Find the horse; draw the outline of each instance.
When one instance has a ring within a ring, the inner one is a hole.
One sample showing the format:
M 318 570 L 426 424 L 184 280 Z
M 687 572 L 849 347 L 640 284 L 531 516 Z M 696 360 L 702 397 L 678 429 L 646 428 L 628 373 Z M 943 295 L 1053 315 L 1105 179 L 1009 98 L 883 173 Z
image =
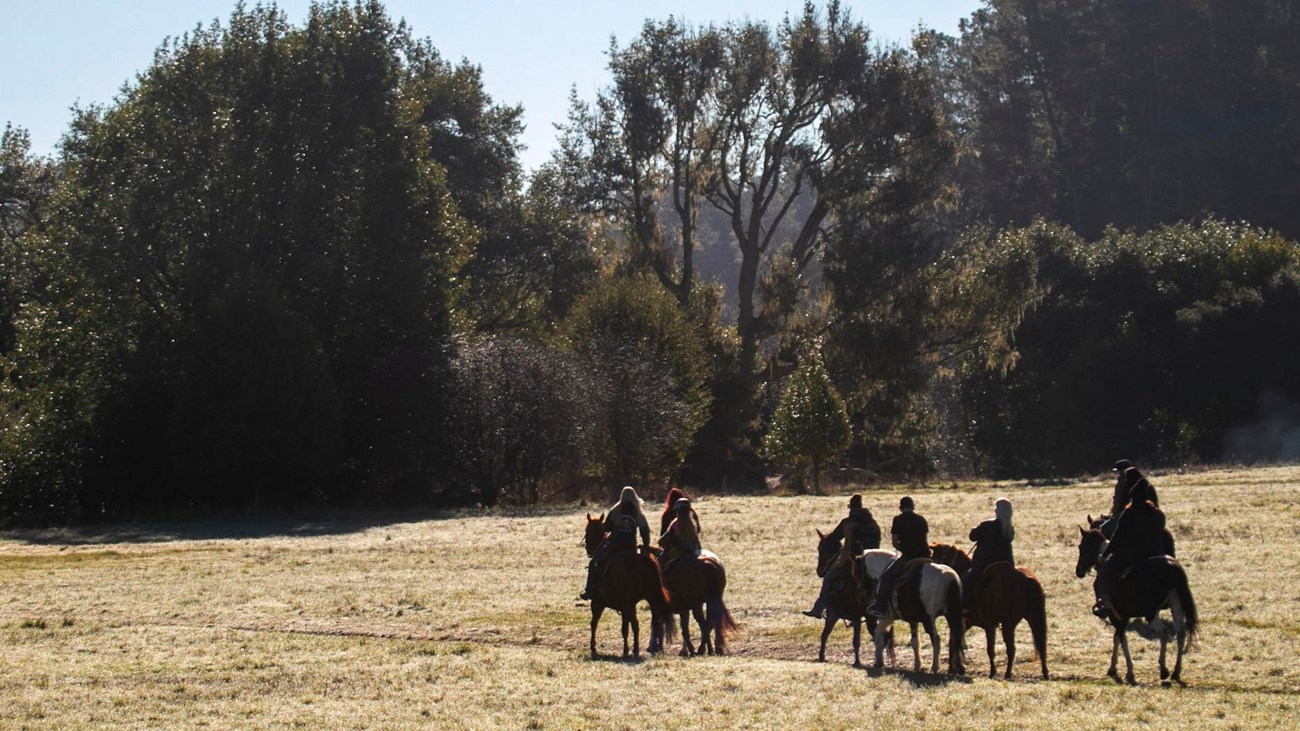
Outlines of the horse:
M 590 650 L 593 659 L 598 657 L 596 639 L 597 628 L 604 609 L 608 607 L 620 613 L 622 619 L 623 657 L 629 657 L 629 649 L 635 657 L 640 657 L 639 624 L 636 609 L 642 598 L 650 604 L 652 623 L 651 639 L 646 649 L 652 653 L 661 652 L 665 633 L 671 639 L 673 632 L 669 602 L 657 560 L 651 554 L 630 550 L 616 553 L 610 556 L 597 582 L 591 601 Z M 593 556 L 605 539 L 604 514 L 594 517 L 588 512 L 584 538 L 585 547 L 589 557 Z M 629 648 L 629 628 L 632 634 L 632 642 Z
M 1184 569 L 1172 556 L 1162 555 L 1144 559 L 1118 577 L 1111 599 L 1114 610 L 1108 620 L 1114 628 L 1112 655 L 1107 675 L 1118 682 L 1118 651 L 1122 646 L 1126 663 L 1125 683 L 1136 685 L 1126 631 L 1130 618 L 1141 617 L 1154 624 L 1161 609 L 1170 609 L 1176 637 L 1176 660 L 1172 675 L 1166 668 L 1168 636 L 1161 626 L 1159 664 L 1162 685 L 1168 686 L 1171 680 L 1182 686 L 1181 672 L 1184 651 L 1194 643 L 1199 629 L 1197 610 Z M 1098 528 L 1080 529 L 1076 576 L 1081 579 L 1097 566 L 1109 542 Z
M 967 628 L 972 626 L 984 629 L 990 666 L 989 677 L 996 678 L 995 645 L 995 632 L 1000 625 L 1007 656 L 1005 679 L 1012 679 L 1016 651 L 1014 638 L 1016 626 L 1025 619 L 1030 627 L 1036 652 L 1040 660 L 1042 678 L 1046 680 L 1049 676 L 1047 667 L 1045 595 L 1041 583 L 1029 569 L 1014 566 L 1008 562 L 995 562 L 986 568 L 979 587 L 965 586 L 965 592 L 978 590 L 973 611 L 965 614 Z M 971 558 L 959 548 L 945 544 L 932 544 L 934 560 L 950 566 L 964 575 L 971 565 Z
M 848 580 L 843 588 L 832 597 L 825 608 L 824 627 L 821 635 L 818 662 L 825 662 L 827 640 L 837 621 L 842 619 L 853 627 L 854 668 L 863 667 L 860 661 L 860 644 L 862 621 L 866 620 L 868 632 L 874 635 L 878 621 L 865 612 L 873 597 L 872 587 L 863 587 L 861 579 L 866 575 L 860 557 L 853 557 L 849 551 L 851 540 L 838 541 L 819 531 L 817 576 L 824 578 L 833 563 L 843 561 L 849 572 Z M 891 663 L 895 661 L 891 631 L 888 648 Z
M 914 655 L 914 672 L 920 672 L 919 639 L 917 633 L 917 623 L 924 627 L 932 642 L 932 673 L 938 673 L 940 642 L 935 623 L 936 617 L 943 616 L 949 625 L 950 645 L 948 669 L 949 674 L 966 674 L 962 657 L 962 599 L 960 578 L 952 568 L 926 559 L 911 560 L 896 585 L 894 597 L 887 609 L 885 618 L 877 625 L 875 633 L 875 670 L 883 667 L 883 650 L 886 633 L 896 619 L 908 622 L 912 631 L 911 642 Z M 872 581 L 878 581 L 882 573 L 899 555 L 892 550 L 873 549 L 864 553 L 862 563 Z
M 711 551 L 701 550 L 698 554 L 682 556 L 668 562 L 662 574 L 671 612 L 679 615 L 683 646 L 679 654 L 685 658 L 700 654 L 721 655 L 726 653 L 726 637 L 739 628 L 722 599 L 727 584 L 725 568 L 720 558 Z M 698 648 L 692 644 L 689 629 L 689 618 L 694 615 L 702 636 Z

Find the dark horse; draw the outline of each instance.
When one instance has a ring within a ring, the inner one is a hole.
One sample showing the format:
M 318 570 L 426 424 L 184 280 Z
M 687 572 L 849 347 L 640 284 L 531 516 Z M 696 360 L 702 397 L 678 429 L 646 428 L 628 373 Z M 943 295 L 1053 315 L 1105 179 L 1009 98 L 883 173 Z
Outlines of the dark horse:
M 1126 683 L 1135 684 L 1132 661 L 1126 637 L 1126 631 L 1130 618 L 1141 617 L 1153 624 L 1162 608 L 1171 610 L 1176 640 L 1176 661 L 1172 674 L 1167 670 L 1166 659 L 1168 636 L 1161 630 L 1159 664 L 1162 683 L 1167 686 L 1172 681 L 1185 685 L 1181 679 L 1182 660 L 1185 648 L 1193 644 L 1198 631 L 1197 611 L 1184 569 L 1172 556 L 1162 555 L 1144 559 L 1122 574 L 1116 582 L 1111 600 L 1115 611 L 1109 619 L 1114 629 L 1113 647 L 1108 676 L 1117 680 L 1118 651 L 1122 646 L 1126 663 Z M 1098 528 L 1080 529 L 1081 536 L 1076 574 L 1081 579 L 1098 565 L 1100 557 L 1109 543 Z
M 965 587 L 964 591 L 976 591 L 974 610 L 964 615 L 966 625 L 984 629 L 990 666 L 989 678 L 996 677 L 995 648 L 995 632 L 1000 625 L 1007 655 L 1006 679 L 1012 679 L 1016 650 L 1014 637 L 1017 625 L 1025 619 L 1030 627 L 1036 652 L 1040 660 L 1042 679 L 1048 679 L 1046 643 L 1047 624 L 1045 610 L 1045 594 L 1041 584 L 1033 573 L 1026 568 L 1014 566 L 1008 562 L 996 562 L 986 568 L 978 587 Z M 959 548 L 945 544 L 932 544 L 934 560 L 946 564 L 963 573 L 970 568 L 971 559 Z
M 661 652 L 665 633 L 671 638 L 673 631 L 669 602 L 657 560 L 651 555 L 634 550 L 626 550 L 611 555 L 596 583 L 596 588 L 591 601 L 590 650 L 593 658 L 597 657 L 596 632 L 601 615 L 606 607 L 619 611 L 622 619 L 623 657 L 629 656 L 629 628 L 632 633 L 631 654 L 640 657 L 639 624 L 636 611 L 637 604 L 644 598 L 650 605 L 652 621 L 651 639 L 647 649 L 651 652 Z M 592 556 L 605 539 L 604 516 L 594 517 L 588 513 L 584 541 L 588 557 Z
M 663 577 L 671 612 L 679 614 L 683 645 L 679 655 L 686 657 L 702 654 L 725 654 L 727 635 L 739 629 L 723 600 L 726 583 L 725 567 L 716 555 L 706 550 L 697 555 L 681 556 L 666 563 Z M 689 630 L 689 619 L 693 614 L 703 636 L 697 648 L 692 643 Z
M 844 547 L 851 545 L 851 540 L 839 541 L 819 531 L 817 577 L 824 577 L 834 562 L 845 561 L 848 571 L 848 579 L 842 588 L 832 596 L 825 609 L 824 626 L 821 636 L 818 661 L 824 663 L 828 638 L 838 620 L 844 620 L 852 626 L 853 634 L 854 667 L 863 667 L 860 661 L 860 646 L 862 623 L 865 618 L 869 634 L 874 635 L 877 623 L 876 619 L 865 613 L 874 596 L 874 582 L 867 578 L 859 557 L 848 555 Z M 895 661 L 891 630 L 888 647 L 891 664 Z

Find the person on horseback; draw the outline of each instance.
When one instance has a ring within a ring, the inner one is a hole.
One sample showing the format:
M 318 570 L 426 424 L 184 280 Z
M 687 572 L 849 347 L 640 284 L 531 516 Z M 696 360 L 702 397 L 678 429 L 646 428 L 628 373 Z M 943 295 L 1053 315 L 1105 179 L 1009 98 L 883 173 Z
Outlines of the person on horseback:
M 881 541 L 881 529 L 869 510 L 864 508 L 861 494 L 853 494 L 848 504 L 848 514 L 826 538 L 842 542 L 846 534 L 850 534 L 852 543 L 850 549 L 853 556 L 859 556 L 866 550 L 879 548 Z M 843 567 L 837 565 L 826 571 L 819 596 L 811 609 L 801 612 L 806 616 L 821 619 L 827 604 L 845 574 Z
M 1148 557 L 1165 555 L 1165 531 L 1166 521 L 1164 513 L 1149 499 L 1138 502 L 1129 503 L 1121 514 L 1114 535 L 1101 556 L 1094 588 L 1098 597 L 1092 612 L 1103 619 L 1111 615 L 1113 611 L 1111 596 L 1120 577 L 1127 570 Z
M 664 509 L 661 515 L 660 535 L 667 533 L 670 525 L 676 515 L 675 508 L 677 501 L 687 497 L 681 489 L 677 487 L 672 487 L 666 496 Z M 697 535 L 702 534 L 698 515 L 692 507 L 690 513 Z
M 589 563 L 585 588 L 579 595 L 581 599 L 589 600 L 594 592 L 595 580 L 600 574 L 608 557 L 612 555 L 618 548 L 636 548 L 636 533 L 640 534 L 641 544 L 648 549 L 650 536 L 649 523 L 644 514 L 643 503 L 632 486 L 625 486 L 621 492 L 619 501 L 607 511 L 604 521 L 605 530 L 610 535 L 596 551 Z M 628 532 L 632 538 L 630 542 L 626 540 Z M 617 533 L 618 540 L 612 540 Z
M 963 580 L 963 608 L 968 611 L 973 609 L 975 591 L 989 566 L 998 562 L 1008 562 L 1014 566 L 1014 559 L 1012 543 L 1014 539 L 1014 529 L 1012 519 L 1012 504 L 1007 498 L 999 498 L 995 503 L 995 518 L 983 521 L 970 531 L 969 538 L 977 544 L 972 557 L 971 566 Z
M 1118 474 L 1117 480 L 1113 495 L 1110 516 L 1099 528 L 1108 539 L 1113 537 L 1121 515 L 1128 504 L 1149 500 L 1157 506 L 1159 505 L 1155 490 L 1141 472 L 1128 459 L 1121 459 L 1115 463 L 1114 469 Z
M 891 541 L 901 555 L 890 564 L 882 573 L 877 586 L 875 602 L 867 610 L 873 617 L 884 618 L 892 598 L 893 584 L 909 561 L 919 558 L 929 558 L 931 554 L 928 539 L 928 523 L 922 516 L 914 512 L 914 500 L 909 496 L 904 496 L 900 501 L 900 514 L 893 519 L 891 526 Z
M 663 549 L 664 571 L 666 572 L 670 565 L 682 557 L 698 555 L 701 549 L 700 541 L 693 508 L 689 499 L 680 497 L 674 505 L 675 516 L 659 540 L 659 545 Z

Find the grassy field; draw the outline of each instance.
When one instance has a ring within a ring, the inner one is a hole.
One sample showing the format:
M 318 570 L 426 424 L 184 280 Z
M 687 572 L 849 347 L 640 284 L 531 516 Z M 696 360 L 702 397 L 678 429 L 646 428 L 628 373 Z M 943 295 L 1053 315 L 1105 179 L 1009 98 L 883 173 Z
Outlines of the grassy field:
M 742 627 L 727 657 L 681 660 L 673 654 L 634 663 L 613 659 L 621 646 L 616 616 L 604 619 L 598 641 L 609 660 L 587 659 L 588 609 L 576 600 L 586 560 L 579 542 L 585 507 L 526 514 L 473 514 L 432 520 L 214 524 L 0 534 L 0 729 L 180 728 L 313 729 L 510 728 L 672 729 L 805 728 L 1080 729 L 1117 727 L 1254 729 L 1293 726 L 1300 713 L 1300 467 L 1160 475 L 1154 477 L 1203 619 L 1201 641 L 1184 662 L 1185 688 L 1160 688 L 1156 664 L 1159 643 L 1131 637 L 1139 687 L 1118 686 L 1106 678 L 1111 633 L 1089 613 L 1091 583 L 1073 577 L 1079 523 L 1109 505 L 1110 480 L 1046 487 L 980 484 L 910 490 L 931 526 L 931 538 L 969 547 L 966 534 L 1003 494 L 1016 504 L 1017 560 L 1037 573 L 1048 595 L 1050 681 L 1038 680 L 1027 627 L 1020 627 L 1018 681 L 989 680 L 981 634 L 969 634 L 968 678 L 892 672 L 877 677 L 851 667 L 850 633 L 836 629 L 824 665 L 815 662 L 820 624 L 798 614 L 816 593 L 814 528 L 829 529 L 844 514 L 845 497 L 705 497 L 698 502 L 705 544 L 726 559 L 730 583 L 725 600 Z M 887 526 L 901 490 L 867 491 L 866 503 Z

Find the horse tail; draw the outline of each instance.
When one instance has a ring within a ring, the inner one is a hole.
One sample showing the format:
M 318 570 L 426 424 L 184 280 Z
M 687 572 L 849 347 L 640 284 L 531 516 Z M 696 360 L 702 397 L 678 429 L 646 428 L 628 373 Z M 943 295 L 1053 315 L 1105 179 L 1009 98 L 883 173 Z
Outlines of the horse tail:
M 653 624 L 662 632 L 668 642 L 674 642 L 676 638 L 676 626 L 670 606 L 670 598 L 666 589 L 659 564 L 653 557 L 649 557 L 647 574 L 648 584 L 645 594 L 651 610 Z
M 964 637 L 964 631 L 962 584 L 955 571 L 949 570 L 948 581 L 945 596 L 945 616 L 949 629 L 949 669 L 951 673 L 965 674 L 963 653 Z
M 1031 630 L 1035 650 L 1041 662 L 1046 668 L 1047 648 L 1047 625 L 1045 605 L 1045 593 L 1040 582 L 1035 577 L 1023 570 L 1021 575 L 1025 575 L 1025 591 L 1026 599 L 1025 610 L 1026 618 Z
M 1194 645 L 1198 635 L 1199 623 L 1196 605 L 1190 589 L 1185 570 L 1179 564 L 1174 564 L 1178 567 L 1177 580 L 1175 588 L 1179 602 L 1182 606 L 1185 616 L 1185 627 L 1187 635 L 1187 646 L 1188 650 Z
M 726 577 L 725 568 L 720 561 L 711 561 L 706 563 L 705 575 L 707 592 L 706 608 L 707 623 L 717 631 L 719 652 L 723 648 L 728 637 L 733 635 L 738 631 L 739 627 L 727 607 L 723 598 L 726 585 Z

